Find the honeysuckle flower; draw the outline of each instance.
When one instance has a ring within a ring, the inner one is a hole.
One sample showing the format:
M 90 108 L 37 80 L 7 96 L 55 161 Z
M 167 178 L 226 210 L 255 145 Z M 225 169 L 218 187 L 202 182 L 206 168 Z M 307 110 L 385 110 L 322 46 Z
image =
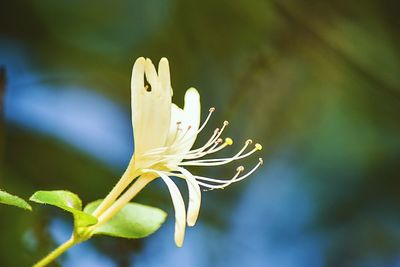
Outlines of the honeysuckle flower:
M 222 139 L 222 135 L 229 122 L 224 121 L 221 128 L 213 129 L 207 142 L 198 148 L 192 148 L 199 133 L 203 131 L 206 125 L 215 109 L 210 107 L 208 115 L 202 124 L 200 120 L 201 109 L 199 92 L 194 88 L 186 90 L 183 109 L 172 103 L 173 91 L 171 85 L 170 73 L 168 60 L 164 57 L 160 60 L 157 71 L 150 59 L 141 57 L 136 60 L 132 70 L 131 93 L 132 120 L 135 150 L 127 169 L 121 179 L 94 213 L 100 224 L 108 220 L 136 195 L 146 184 L 159 177 L 164 181 L 170 192 L 175 212 L 175 244 L 182 247 L 186 225 L 194 226 L 198 217 L 201 204 L 201 187 L 207 190 L 220 189 L 244 179 L 250 175 L 263 163 L 261 158 L 253 168 L 245 174 L 243 166 L 239 166 L 231 179 L 219 179 L 200 176 L 191 173 L 186 166 L 217 166 L 227 164 L 247 157 L 262 148 L 260 144 L 255 144 L 254 148 L 248 149 L 253 141 L 247 140 L 239 151 L 231 157 L 223 158 L 203 159 L 203 157 L 213 154 L 233 144 L 232 138 Z M 171 177 L 183 178 L 187 183 L 189 194 L 189 200 L 187 212 L 181 193 Z

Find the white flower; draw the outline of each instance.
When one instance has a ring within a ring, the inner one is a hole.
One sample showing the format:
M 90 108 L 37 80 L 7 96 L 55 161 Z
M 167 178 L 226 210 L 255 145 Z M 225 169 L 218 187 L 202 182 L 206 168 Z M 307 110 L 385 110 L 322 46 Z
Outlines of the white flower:
M 262 148 L 260 144 L 256 144 L 253 149 L 247 150 L 252 141 L 247 140 L 241 150 L 230 158 L 200 159 L 206 156 L 217 152 L 234 143 L 229 137 L 224 140 L 220 138 L 228 123 L 224 122 L 222 127 L 214 130 L 209 139 L 204 145 L 198 148 L 192 149 L 197 136 L 205 127 L 215 109 L 211 108 L 205 121 L 200 125 L 200 97 L 198 91 L 193 88 L 188 89 L 185 95 L 184 108 L 180 108 L 171 102 L 173 92 L 170 80 L 169 62 L 165 57 L 160 60 L 157 72 L 151 60 L 141 57 L 136 60 L 132 70 L 131 93 L 132 123 L 134 132 L 135 152 L 127 169 L 118 183 L 95 212 L 100 224 L 105 222 L 127 203 L 148 183 L 158 177 L 163 179 L 170 191 L 175 211 L 175 242 L 178 247 L 182 246 L 185 232 L 186 223 L 190 226 L 195 225 L 199 213 L 201 202 L 201 192 L 200 187 L 210 190 L 215 189 L 221 189 L 233 183 L 243 180 L 255 171 L 262 163 L 262 159 L 247 173 L 243 175 L 244 167 L 240 166 L 236 169 L 236 173 L 231 179 L 217 179 L 194 175 L 186 169 L 186 166 L 214 166 L 223 165 L 247 157 Z M 186 179 L 189 191 L 189 200 L 187 213 L 181 193 L 170 176 Z M 126 189 L 135 178 L 136 180 L 130 187 Z

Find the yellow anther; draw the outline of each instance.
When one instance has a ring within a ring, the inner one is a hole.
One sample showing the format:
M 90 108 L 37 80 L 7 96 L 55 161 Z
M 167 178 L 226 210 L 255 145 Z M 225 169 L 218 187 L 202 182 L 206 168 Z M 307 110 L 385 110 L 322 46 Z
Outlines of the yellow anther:
M 258 150 L 262 150 L 262 145 L 258 143 L 256 145 L 255 143 L 255 148 Z
M 228 137 L 228 138 L 225 139 L 225 143 L 228 145 L 232 145 L 233 144 L 233 140 L 232 139 Z
M 228 121 L 224 121 L 223 123 L 226 127 L 229 123 Z

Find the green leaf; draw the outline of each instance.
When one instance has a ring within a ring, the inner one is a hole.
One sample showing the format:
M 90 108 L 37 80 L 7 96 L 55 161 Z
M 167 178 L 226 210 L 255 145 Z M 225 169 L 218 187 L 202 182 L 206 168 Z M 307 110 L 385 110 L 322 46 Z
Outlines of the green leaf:
M 99 234 L 127 238 L 143 238 L 155 232 L 165 220 L 167 214 L 163 210 L 153 207 L 135 203 L 129 203 L 120 211 L 114 217 L 104 224 L 95 229 L 94 234 Z M 102 200 L 97 200 L 87 205 L 84 209 L 85 212 L 92 213 L 100 204 Z
M 31 201 L 42 204 L 47 204 L 58 207 L 73 214 L 74 218 L 74 223 L 76 227 L 81 227 L 93 225 L 97 223 L 97 219 L 91 215 L 86 213 L 82 211 L 82 203 L 79 197 L 75 194 L 71 192 L 62 190 L 56 190 L 52 191 L 38 191 L 33 194 L 30 198 Z
M 67 211 L 72 212 L 76 210 L 82 210 L 82 203 L 80 199 L 77 195 L 73 193 L 68 191 L 58 190 L 52 191 L 38 191 L 33 194 L 30 198 L 31 201 L 36 202 L 42 204 L 47 204 L 51 205 L 56 206 Z
M 30 205 L 24 200 L 19 197 L 10 194 L 4 191 L 0 190 L 0 203 L 11 205 L 24 209 L 29 210 L 31 211 L 32 209 Z

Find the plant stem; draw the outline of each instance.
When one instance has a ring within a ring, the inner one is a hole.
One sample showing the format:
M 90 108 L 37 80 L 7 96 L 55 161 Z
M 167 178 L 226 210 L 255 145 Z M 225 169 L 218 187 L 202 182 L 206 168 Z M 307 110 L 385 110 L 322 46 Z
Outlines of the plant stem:
M 34 267 L 42 267 L 46 266 L 57 258 L 67 250 L 76 244 L 86 240 L 90 237 L 95 228 L 103 224 L 113 217 L 117 213 L 139 192 L 150 182 L 156 177 L 155 175 L 143 174 L 121 196 L 121 194 L 129 185 L 134 179 L 138 177 L 139 173 L 135 166 L 133 157 L 126 170 L 119 181 L 105 198 L 92 215 L 96 216 L 98 219 L 98 223 L 86 229 L 86 237 L 82 238 L 77 238 L 73 234 L 71 238 L 62 244 L 33 266 Z
M 96 209 L 93 213 L 92 215 L 96 217 L 98 217 L 110 207 L 111 205 L 118 197 L 137 176 L 137 171 L 135 168 L 134 159 L 133 156 L 127 168 L 118 182 L 113 188 L 102 202 Z
M 67 250 L 73 246 L 77 243 L 78 243 L 72 235 L 71 238 L 64 243 L 62 244 L 54 250 L 41 260 L 34 265 L 32 266 L 35 267 L 43 267 L 47 265 L 53 261 Z
M 89 231 L 92 231 L 97 227 L 105 223 L 110 219 L 124 207 L 134 196 L 138 193 L 150 182 L 156 177 L 148 174 L 144 174 L 138 178 L 125 193 L 114 202 L 102 215 L 98 217 L 98 222 L 97 224 L 90 227 L 89 226 Z

